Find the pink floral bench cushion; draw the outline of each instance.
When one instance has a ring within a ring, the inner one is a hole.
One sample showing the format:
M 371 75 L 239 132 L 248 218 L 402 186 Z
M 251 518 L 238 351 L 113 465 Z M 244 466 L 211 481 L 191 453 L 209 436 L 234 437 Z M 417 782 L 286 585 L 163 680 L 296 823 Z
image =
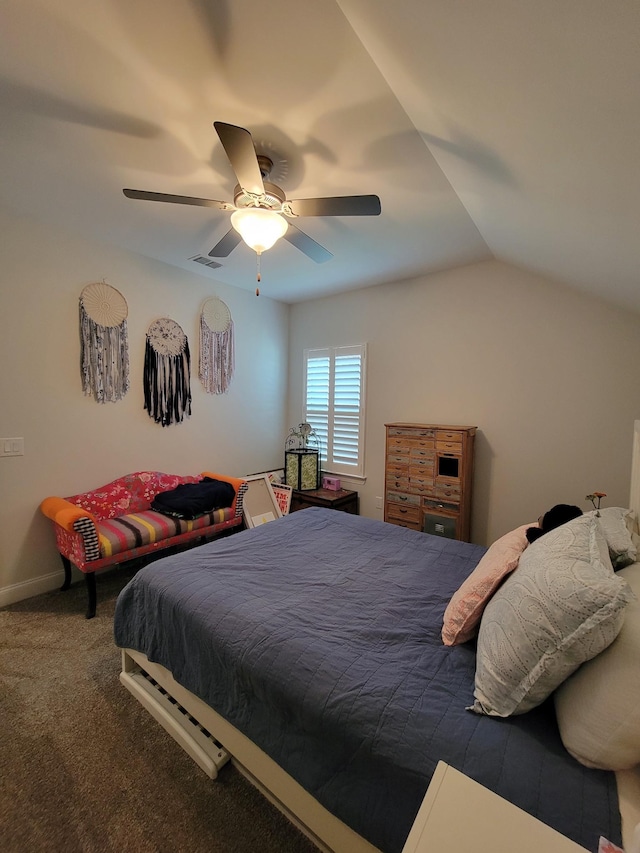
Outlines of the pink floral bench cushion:
M 143 471 L 126 475 L 96 490 L 68 497 L 68 501 L 86 510 L 99 519 L 106 520 L 119 517 L 124 514 L 141 512 L 149 510 L 151 502 L 158 493 L 174 489 L 180 484 L 199 482 L 201 478 L 196 476 L 181 476 L 155 472 Z
M 235 517 L 232 508 L 214 510 L 191 521 L 167 516 L 152 510 L 142 511 L 104 520 L 97 525 L 97 531 L 101 556 L 105 558 L 153 543 L 229 521 Z

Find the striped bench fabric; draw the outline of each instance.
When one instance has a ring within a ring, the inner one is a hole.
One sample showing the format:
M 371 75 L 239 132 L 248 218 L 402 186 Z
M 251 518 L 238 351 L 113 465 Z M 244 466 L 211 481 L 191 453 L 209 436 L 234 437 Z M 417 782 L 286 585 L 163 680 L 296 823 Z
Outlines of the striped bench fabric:
M 235 515 L 230 507 L 211 512 L 192 520 L 173 518 L 151 510 L 147 510 L 101 521 L 97 525 L 97 531 L 100 548 L 100 557 L 105 558 L 150 544 L 231 520 Z

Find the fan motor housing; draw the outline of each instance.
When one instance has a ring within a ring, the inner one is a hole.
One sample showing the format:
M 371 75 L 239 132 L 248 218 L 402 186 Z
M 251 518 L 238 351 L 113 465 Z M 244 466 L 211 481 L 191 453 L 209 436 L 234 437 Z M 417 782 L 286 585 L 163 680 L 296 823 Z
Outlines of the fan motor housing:
M 260 207 L 271 209 L 280 210 L 287 197 L 282 189 L 274 184 L 264 181 L 264 196 L 260 196 Z M 238 208 L 256 207 L 256 197 L 246 192 L 237 184 L 234 191 L 234 204 Z

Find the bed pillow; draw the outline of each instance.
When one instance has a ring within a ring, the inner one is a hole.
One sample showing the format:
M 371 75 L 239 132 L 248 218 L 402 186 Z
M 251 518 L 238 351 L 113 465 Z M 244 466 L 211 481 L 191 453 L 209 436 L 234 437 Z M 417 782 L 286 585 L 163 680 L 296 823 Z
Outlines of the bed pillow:
M 625 605 L 634 596 L 624 579 L 614 574 L 601 528 L 596 517 L 581 516 L 544 535 L 522 553 L 518 569 L 495 594 L 485 609 L 479 630 L 473 712 L 503 717 L 526 712 L 542 702 L 582 663 L 596 656 L 614 640 L 622 625 Z
M 506 534 L 492 544 L 472 572 L 454 594 L 448 604 L 444 614 L 442 633 L 442 640 L 445 645 L 454 645 L 466 642 L 476 636 L 483 612 L 489 600 L 504 578 L 516 568 L 522 553 L 528 545 L 526 530 L 530 527 L 539 525 L 535 523 L 524 525 Z
M 636 513 L 632 510 L 620 507 L 608 507 L 595 511 L 591 511 L 586 515 L 598 517 L 606 540 L 614 569 L 619 569 L 636 561 L 637 551 L 632 535 L 636 524 Z
M 585 766 L 609 770 L 629 769 L 640 763 L 640 666 L 640 603 L 637 598 L 626 607 L 623 626 L 614 642 L 594 659 L 583 664 L 553 695 L 561 738 L 567 750 Z M 627 581 L 637 597 L 640 597 L 640 562 L 621 570 L 619 574 Z

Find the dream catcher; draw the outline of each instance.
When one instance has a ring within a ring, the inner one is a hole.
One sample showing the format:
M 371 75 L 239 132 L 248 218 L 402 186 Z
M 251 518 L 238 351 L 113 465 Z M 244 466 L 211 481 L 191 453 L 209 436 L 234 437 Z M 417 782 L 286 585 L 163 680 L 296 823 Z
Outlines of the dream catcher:
M 179 423 L 191 413 L 190 368 L 190 354 L 187 338 L 182 329 L 176 322 L 168 318 L 162 318 L 153 322 L 147 332 L 146 338 L 144 372 L 144 388 L 145 408 L 156 423 L 160 423 L 163 427 L 175 423 Z
M 89 284 L 82 290 L 79 300 L 81 354 L 81 373 L 83 392 L 100 403 L 115 402 L 123 398 L 129 389 L 129 362 L 127 320 L 128 306 L 120 291 L 102 282 Z
M 234 371 L 234 328 L 230 312 L 226 304 L 216 296 L 206 300 L 203 306 L 200 319 L 200 346 L 199 377 L 208 393 L 221 394 L 228 390 Z

